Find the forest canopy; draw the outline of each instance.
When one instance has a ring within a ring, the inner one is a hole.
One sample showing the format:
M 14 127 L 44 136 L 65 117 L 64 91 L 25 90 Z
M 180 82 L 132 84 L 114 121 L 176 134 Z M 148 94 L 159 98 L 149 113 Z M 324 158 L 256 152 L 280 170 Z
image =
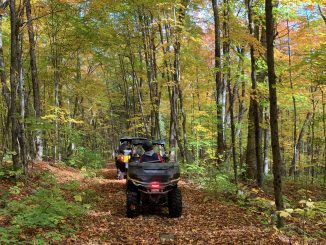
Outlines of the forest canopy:
M 324 0 L 314 1 L 208 0 L 125 0 L 121 1 L 107 0 L 1 0 L 0 5 L 0 165 L 0 177 L 5 174 L 8 168 L 27 175 L 34 160 L 57 164 L 61 163 L 78 168 L 101 168 L 106 159 L 114 159 L 121 136 L 133 136 L 166 140 L 168 151 L 173 159 L 181 163 L 185 173 L 194 176 L 201 174 L 215 177 L 218 173 L 225 172 L 233 184 L 252 179 L 260 188 L 273 174 L 275 199 L 277 210 L 283 210 L 282 179 L 299 179 L 305 176 L 311 183 L 326 184 L 326 115 L 325 111 L 326 75 L 326 9 Z

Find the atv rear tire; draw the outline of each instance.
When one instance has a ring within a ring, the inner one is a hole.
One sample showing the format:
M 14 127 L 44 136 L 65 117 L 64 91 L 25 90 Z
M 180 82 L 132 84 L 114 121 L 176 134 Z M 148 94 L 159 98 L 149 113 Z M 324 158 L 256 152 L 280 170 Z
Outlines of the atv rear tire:
M 169 192 L 168 197 L 168 201 L 169 215 L 174 218 L 180 217 L 182 214 L 182 197 L 181 192 L 178 188 L 174 188 L 173 190 Z
M 138 193 L 136 192 L 128 192 L 127 194 L 127 198 L 126 202 L 127 206 L 127 211 L 126 213 L 128 218 L 132 218 L 137 216 L 138 214 L 139 205 L 138 204 Z

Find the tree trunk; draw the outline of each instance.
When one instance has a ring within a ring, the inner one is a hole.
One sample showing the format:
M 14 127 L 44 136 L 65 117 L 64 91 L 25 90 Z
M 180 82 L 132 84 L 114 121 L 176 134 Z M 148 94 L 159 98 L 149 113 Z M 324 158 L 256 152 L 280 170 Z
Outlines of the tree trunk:
M 3 36 L 2 23 L 3 17 L 2 13 L 4 6 L 2 6 L 4 1 L 0 0 L 0 42 L 0 78 L 2 86 L 2 93 L 5 100 L 6 105 L 8 109 L 9 110 L 11 102 L 10 99 L 10 91 L 7 85 L 6 80 L 5 67 L 3 49 Z
M 20 112 L 19 133 L 19 138 L 18 136 L 19 146 L 20 152 L 21 164 L 23 168 L 23 172 L 27 175 L 28 171 L 27 150 L 26 152 L 25 128 L 25 113 L 26 115 L 25 106 L 25 88 L 24 73 L 22 61 L 22 55 L 23 47 L 22 45 L 23 35 L 22 32 L 19 36 L 20 49 L 19 66 L 19 71 L 18 90 L 20 106 Z
M 172 155 L 175 154 L 176 142 L 179 148 L 182 161 L 188 161 L 187 156 L 187 146 L 186 127 L 185 129 L 186 121 L 186 114 L 184 110 L 182 92 L 180 84 L 181 82 L 181 67 L 180 63 L 181 49 L 181 45 L 180 40 L 182 32 L 186 10 L 190 1 L 188 0 L 183 0 L 181 4 L 182 5 L 177 11 L 176 15 L 174 16 L 175 24 L 177 25 L 173 34 L 173 41 L 174 53 L 173 70 L 172 81 L 174 82 L 171 88 L 169 88 L 170 92 L 170 105 L 171 109 L 170 130 L 170 147 L 172 151 Z M 183 134 L 182 136 L 183 140 L 181 140 L 178 119 L 178 104 L 182 115 Z M 179 98 L 179 104 L 177 103 Z
M 311 112 L 307 113 L 306 118 L 302 126 L 295 146 L 297 150 L 295 153 L 297 154 L 295 155 L 294 155 L 292 159 L 291 166 L 294 166 L 294 162 L 296 158 L 297 161 L 300 157 L 300 152 L 302 148 L 303 136 L 304 138 L 305 131 L 308 125 L 309 125 L 312 118 L 312 114 Z M 292 172 L 294 171 L 290 169 L 290 172 Z M 298 170 L 297 173 L 299 173 Z
M 257 185 L 262 188 L 263 178 L 263 166 L 262 159 L 261 140 L 260 117 L 258 92 L 257 89 L 257 73 L 256 64 L 255 49 L 253 44 L 250 45 L 251 67 L 252 92 L 251 98 L 253 107 L 254 128 L 255 142 L 256 168 L 257 169 L 256 173 Z M 249 31 L 252 36 L 258 36 L 258 33 L 255 34 L 255 25 L 253 20 L 252 5 L 252 1 L 248 0 L 247 3 L 248 17 L 249 27 Z
M 2 112 L 3 110 L 3 115 L 1 112 L 1 118 L 3 118 L 2 136 L 0 140 L 1 140 L 0 149 L 1 154 L 0 157 L 0 164 L 1 164 L 7 148 L 9 146 L 8 142 L 11 137 L 9 128 L 11 123 L 10 119 L 11 119 L 10 113 L 11 101 L 11 93 L 9 88 L 8 87 L 6 79 L 5 66 L 4 58 L 3 45 L 3 31 L 2 27 L 3 15 L 2 16 L 3 11 L 6 7 L 4 5 L 2 0 L 0 0 L 0 80 L 2 88 L 2 93 L 6 107 L 7 110 L 1 108 Z M 8 2 L 6 2 L 7 6 Z
M 321 16 L 325 24 L 326 24 L 326 17 L 323 12 L 319 4 L 317 5 L 318 7 L 318 9 Z
M 239 166 L 242 171 L 244 158 L 243 155 L 243 146 L 242 138 L 243 140 L 242 124 L 243 118 L 245 111 L 245 82 L 241 80 L 244 75 L 244 67 L 243 69 L 244 61 L 243 57 L 244 53 L 244 48 L 240 48 L 238 49 L 239 57 L 239 73 L 238 77 L 239 81 L 239 85 L 241 82 L 241 96 L 238 90 L 239 98 L 239 107 L 238 122 L 238 126 L 239 124 L 236 134 L 236 138 L 239 138 Z
M 223 84 L 221 72 L 221 39 L 220 34 L 221 30 L 220 25 L 219 10 L 217 0 L 212 0 L 212 6 L 214 14 L 215 40 L 215 77 L 216 89 L 216 93 L 217 119 L 217 156 L 218 164 L 222 163 L 220 162 L 223 155 L 225 147 L 224 140 L 225 136 L 224 135 L 224 124 L 223 105 L 222 101 L 223 89 Z
M 315 96 L 314 94 L 318 88 L 311 86 L 312 104 L 312 113 L 311 132 L 311 157 L 310 161 L 311 169 L 311 182 L 313 185 L 314 181 L 315 176 L 316 178 L 315 165 L 315 158 L 314 160 L 315 154 L 314 148 L 315 134 L 315 118 L 316 108 L 317 104 L 315 100 Z
M 153 21 L 153 17 L 151 13 L 147 14 L 143 11 L 139 11 L 139 20 L 141 24 L 141 29 L 143 45 L 147 75 L 147 79 L 151 104 L 151 111 L 150 115 L 151 121 L 151 138 L 160 138 L 159 110 L 160 104 L 160 93 L 157 78 L 157 67 L 156 54 L 157 52 L 155 42 L 155 29 L 151 28 Z
M 250 100 L 249 110 L 248 117 L 248 129 L 247 140 L 246 159 L 246 174 L 247 178 L 252 179 L 256 178 L 256 166 L 257 168 L 256 161 L 256 157 L 255 138 L 255 134 L 254 117 L 253 100 Z
M 147 137 L 149 137 L 149 132 L 145 116 L 144 108 L 141 94 L 140 89 L 139 83 L 137 75 L 135 68 L 134 59 L 134 57 L 130 48 L 130 57 L 129 57 L 131 65 L 132 71 L 133 77 L 132 75 L 135 85 L 137 94 L 138 102 L 140 107 L 141 115 L 143 123 L 146 136 Z
M 273 5 L 272 0 L 265 0 L 266 26 L 267 53 L 268 76 L 269 80 L 270 111 L 271 140 L 272 144 L 273 163 L 274 187 L 274 192 L 276 207 L 278 211 L 283 210 L 282 183 L 281 168 L 282 170 L 282 161 L 280 151 L 279 137 L 278 126 L 278 111 L 277 102 L 276 79 L 274 59 L 274 26 Z M 284 221 L 278 213 L 278 226 L 281 227 L 284 225 Z
M 26 10 L 27 21 L 29 41 L 30 64 L 31 70 L 32 83 L 33 91 L 34 105 L 35 115 L 37 123 L 40 121 L 42 113 L 40 97 L 39 86 L 38 74 L 37 67 L 35 47 L 35 42 L 33 25 L 32 18 L 32 13 L 31 4 L 30 0 L 26 0 L 25 4 Z M 37 129 L 36 134 L 36 159 L 40 161 L 42 160 L 43 154 L 43 150 L 42 131 L 39 129 Z
M 263 163 L 264 167 L 263 171 L 265 176 L 268 174 L 269 170 L 269 154 L 270 136 L 270 131 L 268 122 L 269 120 L 268 112 L 266 110 L 265 112 L 265 116 L 266 126 L 263 131 L 264 135 L 264 152 L 263 150 L 264 155 L 263 159 L 264 159 Z
M 294 175 L 294 178 L 297 171 L 297 150 L 298 152 L 297 143 L 297 114 L 296 103 L 296 99 L 294 95 L 293 81 L 292 78 L 292 62 L 290 38 L 290 32 L 289 21 L 287 18 L 287 35 L 288 55 L 289 75 L 290 84 L 292 92 L 293 113 L 293 158 L 291 164 L 291 166 L 289 172 L 289 176 Z
M 19 122 L 17 116 L 17 111 L 19 115 L 19 113 L 16 99 L 18 94 L 16 93 L 18 85 L 20 71 L 19 69 L 20 57 L 19 32 L 19 28 L 20 24 L 18 14 L 16 8 L 16 0 L 10 0 L 10 16 L 11 38 L 11 51 L 10 74 L 11 100 L 10 113 L 9 113 L 11 121 L 12 126 L 11 130 L 12 136 L 12 148 L 13 156 L 12 154 L 13 168 L 18 169 L 21 167 L 19 159 L 20 159 L 19 138 L 20 131 L 19 126 Z
M 324 150 L 323 154 L 324 164 L 324 184 L 326 184 L 326 109 L 325 111 L 326 103 L 324 97 L 324 93 L 323 88 L 320 88 L 322 95 L 322 100 L 323 116 L 323 125 L 324 141 Z
M 61 160 L 61 155 L 60 134 L 60 121 L 59 117 L 60 103 L 60 82 L 59 59 L 60 61 L 59 54 L 57 44 L 57 40 L 56 31 L 52 29 L 51 40 L 52 64 L 53 68 L 54 88 L 54 102 L 56 119 L 55 120 L 55 131 L 54 152 L 54 160 L 55 164 L 56 162 Z

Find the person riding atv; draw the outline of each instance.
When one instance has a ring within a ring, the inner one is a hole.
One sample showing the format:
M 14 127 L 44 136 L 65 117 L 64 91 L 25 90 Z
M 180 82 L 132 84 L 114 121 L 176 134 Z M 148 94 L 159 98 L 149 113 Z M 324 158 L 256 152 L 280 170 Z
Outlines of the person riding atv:
M 137 159 L 142 155 L 143 151 L 141 147 L 141 144 L 146 140 L 148 140 L 146 138 L 136 137 L 124 137 L 120 139 L 120 144 L 118 148 L 118 154 L 116 158 L 115 159 L 115 163 L 117 170 L 117 178 L 121 180 L 125 178 L 128 167 L 128 163 Z
M 145 150 L 145 153 L 140 157 L 139 162 L 147 162 L 158 161 L 162 163 L 165 162 L 162 156 L 158 153 L 154 152 L 153 147 L 153 143 L 151 142 L 152 141 L 146 140 L 143 145 L 143 149 Z

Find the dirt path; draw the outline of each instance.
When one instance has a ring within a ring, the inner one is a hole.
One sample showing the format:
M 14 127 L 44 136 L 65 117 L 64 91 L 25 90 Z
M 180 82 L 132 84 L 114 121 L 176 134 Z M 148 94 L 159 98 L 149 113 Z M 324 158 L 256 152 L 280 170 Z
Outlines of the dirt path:
M 92 209 L 85 219 L 80 223 L 80 232 L 66 241 L 65 244 L 291 244 L 288 239 L 263 226 L 252 215 L 244 213 L 245 211 L 235 206 L 225 205 L 220 203 L 215 200 L 206 200 L 203 194 L 198 190 L 184 183 L 180 184 L 183 196 L 184 209 L 182 217 L 177 219 L 172 219 L 168 217 L 166 210 L 155 211 L 143 214 L 136 218 L 130 219 L 125 216 L 125 180 L 116 180 L 116 171 L 112 163 L 108 168 L 101 170 L 102 178 L 94 178 L 90 181 L 84 182 L 86 188 L 94 190 L 100 198 L 98 205 Z

